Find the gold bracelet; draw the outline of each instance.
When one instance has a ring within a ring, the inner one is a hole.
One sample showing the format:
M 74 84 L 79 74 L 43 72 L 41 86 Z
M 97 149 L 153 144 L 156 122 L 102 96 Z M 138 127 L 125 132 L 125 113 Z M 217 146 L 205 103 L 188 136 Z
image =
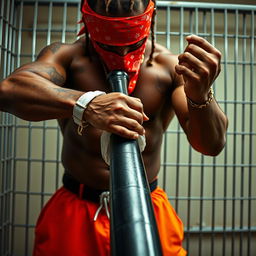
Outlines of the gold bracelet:
M 211 86 L 210 89 L 208 93 L 208 97 L 207 101 L 202 104 L 198 104 L 194 102 L 188 97 L 186 96 L 187 97 L 187 101 L 191 107 L 192 106 L 194 108 L 199 108 L 199 109 L 207 107 L 212 101 L 213 99 L 214 94 L 213 89 Z

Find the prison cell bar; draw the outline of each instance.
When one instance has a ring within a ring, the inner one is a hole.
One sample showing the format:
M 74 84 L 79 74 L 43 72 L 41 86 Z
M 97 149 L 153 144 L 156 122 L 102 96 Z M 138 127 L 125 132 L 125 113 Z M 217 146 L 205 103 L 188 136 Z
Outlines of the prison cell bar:
M 255 36 L 254 35 L 254 17 L 255 9 L 251 9 L 251 21 L 250 19 L 251 27 L 251 45 L 250 49 L 251 55 L 251 60 L 249 61 L 246 60 L 246 40 L 249 38 L 245 34 L 245 31 L 243 36 L 239 36 L 239 38 L 242 38 L 244 42 L 243 53 L 244 58 L 243 61 L 238 61 L 237 65 L 243 65 L 244 73 L 244 80 L 243 85 L 245 89 L 246 84 L 245 71 L 245 66 L 249 64 L 251 69 L 250 74 L 250 83 L 251 97 L 250 101 L 245 101 L 245 99 L 240 102 L 238 101 L 231 101 L 226 98 L 222 101 L 220 103 L 224 104 L 226 111 L 227 109 L 227 105 L 236 103 L 241 104 L 245 112 L 245 104 L 250 104 L 250 116 L 252 117 L 253 109 L 253 105 L 255 105 L 253 95 L 254 91 L 253 88 L 254 80 L 253 73 L 253 69 L 255 65 L 253 55 L 254 57 L 254 46 L 253 44 Z M 251 230 L 251 202 L 256 199 L 252 195 L 252 190 L 250 177 L 252 177 L 252 168 L 255 168 L 255 164 L 253 164 L 252 153 L 250 153 L 249 163 L 247 164 L 243 162 L 240 164 L 227 164 L 227 157 L 225 160 L 225 164 L 219 164 L 215 165 L 214 159 L 213 162 L 213 168 L 217 168 L 221 167 L 225 168 L 224 178 L 226 181 L 224 184 L 227 184 L 227 172 L 227 168 L 231 167 L 234 168 L 250 168 L 249 182 L 249 186 L 247 190 L 248 194 L 248 197 L 244 197 L 242 189 L 240 198 L 236 197 L 235 199 L 241 201 L 241 205 L 244 200 L 248 200 L 249 204 L 248 219 L 248 230 L 253 232 L 253 227 Z M 221 198 L 215 198 L 214 192 L 212 198 L 201 197 L 195 197 L 189 198 L 189 196 L 184 198 L 176 197 L 178 194 L 174 197 L 170 197 L 171 200 L 188 200 L 189 203 L 192 200 L 212 200 L 213 204 L 217 200 L 222 200 L 223 202 L 227 202 L 227 200 L 233 200 L 233 198 L 227 197 L 227 191 L 225 196 Z M 253 145 L 252 142 L 253 136 L 255 136 L 255 132 L 253 132 L 253 127 L 252 118 L 251 119 L 250 124 L 250 128 L 249 132 L 245 132 L 245 126 L 241 133 L 237 132 L 229 132 L 228 135 L 236 136 L 240 135 L 243 137 L 250 136 L 250 142 L 248 146 L 251 150 Z M 219 6 L 208 4 L 207 8 L 211 8 L 212 13 L 215 10 L 221 11 L 221 9 L 227 9 L 228 11 L 237 9 L 239 10 L 244 10 L 248 12 L 248 6 L 231 6 L 217 5 Z M 190 158 L 188 163 L 186 164 L 178 162 L 178 167 L 187 166 L 191 171 L 193 167 L 198 167 L 199 165 L 192 163 L 192 155 L 190 150 Z M 189 8 L 194 9 L 193 4 L 187 2 L 187 5 L 180 4 L 178 8 Z M 177 5 L 176 4 L 172 6 L 172 2 L 167 2 L 162 1 L 164 9 L 168 3 L 169 3 L 168 8 L 171 6 L 172 9 L 177 7 Z M 40 1 L 38 2 L 46 4 L 50 2 L 53 3 L 58 3 L 60 6 L 64 1 Z M 240 227 L 240 229 L 235 228 L 234 232 L 240 232 L 241 236 L 245 231 L 246 233 L 245 229 Z M 235 65 L 235 61 L 230 61 L 226 58 L 223 63 L 226 65 L 231 64 Z M 247 249 L 249 254 L 251 243 L 251 238 L 252 237 L 248 236 L 248 244 Z M 171 36 L 179 34 L 180 33 L 173 32 L 168 35 L 169 39 L 171 43 Z M 219 34 L 212 34 L 212 38 L 219 37 L 217 38 L 224 36 Z M 225 42 L 233 36 L 226 34 Z M 200 165 L 203 167 L 210 167 L 212 166 L 204 163 Z M 34 3 L 34 1 L 20 1 L 20 4 L 32 2 Z M 169 166 L 174 166 L 177 164 L 168 164 L 164 164 L 165 168 Z M 224 233 L 229 231 L 224 224 L 223 229 Z M 215 186 L 215 179 L 213 179 L 213 193 Z M 168 136 L 172 131 L 166 133 L 166 142 Z M 212 233 L 219 232 L 215 227 Z M 78 4 L 79 1 L 67 1 L 70 2 Z M 200 8 L 206 8 L 203 4 L 200 4 Z M 166 33 L 164 32 L 158 32 L 158 35 Z M 243 15 L 245 20 L 248 13 Z M 19 160 L 26 161 L 26 159 L 22 159 L 16 158 Z M 214 222 L 212 222 L 212 230 L 214 227 Z M 8 60 L 3 61 L 8 65 Z M 243 142 L 242 147 L 247 147 Z M 5 127 L 4 126 L 3 130 L 6 135 L 6 130 L 4 131 Z M 17 128 L 21 127 L 18 124 L 16 127 Z M 41 129 L 35 127 L 31 126 L 35 129 Z M 161 6 L 160 1 L 157 5 Z M 213 172 L 213 177 L 216 178 L 216 177 Z M 225 210 L 223 215 L 227 214 Z M 223 237 L 224 240 L 226 241 L 226 237 Z M 23 55 L 20 57 L 27 56 L 28 55 Z M 243 228 L 243 223 L 240 224 Z M 214 248 L 213 243 L 211 248 Z M 4 50 L 5 54 L 8 52 Z M 167 176 L 166 169 L 165 176 Z M 31 194 L 33 192 L 27 191 Z M 7 68 L 10 67 L 6 64 Z M 4 3 L 2 0 L 2 6 Z M 9 73 L 6 70 L 5 73 Z M 165 151 L 167 153 L 167 147 Z M 35 161 L 32 158 L 31 161 Z M 243 183 L 241 182 L 241 188 Z M 214 208 L 212 212 L 215 212 Z M 177 146 L 180 147 L 179 143 Z M 245 159 L 244 155 L 242 158 Z M 214 16 L 212 18 L 214 21 Z M 246 31 L 245 24 L 244 26 Z M 224 83 L 227 84 L 227 81 Z M 180 131 L 177 132 L 180 134 Z M 242 212 L 242 209 L 239 210 Z M 180 159 L 179 157 L 176 159 Z M 176 189 L 176 191 L 180 191 Z M 16 191 L 17 193 L 20 191 Z M 225 244 L 222 246 L 226 246 Z M 187 33 L 183 34 L 186 35 Z M 243 149 L 242 154 L 243 156 Z M 242 221 L 242 215 L 241 218 Z
M 216 165 L 215 167 L 216 162 L 215 157 L 213 161 L 214 164 L 213 169 L 214 167 L 213 178 L 214 178 L 213 181 L 213 207 L 212 212 L 213 216 L 212 223 L 212 230 L 214 231 L 215 205 L 215 198 L 214 200 L 215 194 L 215 187 L 216 179 L 215 181 L 216 169 Z M 234 253 L 234 232 L 232 232 L 232 250 Z M 242 61 L 242 63 L 235 60 L 234 63 L 234 65 L 236 65 L 240 64 L 245 65 L 245 60 Z M 224 203 L 224 220 L 226 217 L 226 203 Z M 213 17 L 214 11 L 213 7 L 211 10 L 212 17 L 211 15 L 212 22 L 213 20 L 214 22 L 214 15 Z M 226 96 L 224 101 L 225 105 L 225 109 L 227 110 L 227 108 L 226 103 L 230 103 L 230 101 L 227 101 Z M 212 233 L 212 256 L 214 247 L 213 245 L 214 233 Z M 226 59 L 224 62 L 226 67 L 226 65 L 232 63 Z M 238 104 L 245 103 L 246 105 L 245 100 L 242 102 L 237 102 L 236 98 L 234 101 L 234 103 L 240 103 Z M 235 169 L 239 165 L 233 164 L 233 169 Z M 224 235 L 223 241 L 224 239 L 224 243 L 223 247 L 225 247 L 225 244 L 226 238 Z M 235 217 L 235 215 L 234 210 L 232 215 L 233 221 Z M 212 42 L 214 39 L 214 33 L 211 33 L 212 37 Z M 255 104 L 255 102 L 253 102 L 253 96 L 252 99 L 250 102 L 253 104 Z M 250 160 L 251 163 L 248 165 L 252 167 L 254 166 Z M 227 180 L 227 177 L 225 173 L 224 175 L 224 179 Z M 235 178 L 233 181 L 233 189 L 235 186 L 234 187 L 235 182 Z M 169 45 L 169 37 L 167 40 L 167 45 Z M 252 60 L 251 62 L 251 66 L 252 66 L 254 62 Z M 164 165 L 164 172 L 166 169 L 166 165 Z M 225 39 L 225 41 L 227 44 L 227 36 Z M 214 26 L 212 24 L 212 32 L 213 30 Z M 253 132 L 250 133 L 250 135 L 253 136 Z M 227 81 L 226 79 L 225 85 L 227 85 Z M 250 246 L 248 246 L 248 250 L 250 250 Z M 225 21 L 226 27 L 227 29 L 227 24 Z M 227 50 L 225 50 L 226 55 L 227 54 Z M 251 77 L 253 73 L 251 70 Z M 225 88 L 225 92 L 227 90 L 226 86 Z M 238 135 L 240 133 L 233 133 Z M 234 197 L 233 199 L 233 203 L 235 201 Z M 190 202 L 189 198 L 188 200 L 188 204 Z M 223 226 L 225 231 L 225 224 Z M 167 141 L 166 137 L 165 136 L 165 141 Z M 225 252 L 225 249 L 223 249 L 223 252 Z M 229 34 L 227 33 L 225 33 L 225 35 Z M 227 12 L 224 14 L 227 15 Z M 254 35 L 252 38 L 254 39 Z M 189 168 L 191 167 L 189 164 Z M 250 239 L 250 238 L 248 240 L 252 241 Z M 240 239 L 240 243 L 241 245 L 241 241 Z M 188 248 L 188 244 L 187 242 L 187 246 Z M 251 198 L 252 200 L 252 197 L 248 197 Z M 253 17 L 252 20 L 254 20 Z M 182 24 L 181 21 L 180 24 Z M 238 37 L 237 34 L 236 37 Z M 244 83 L 243 83 L 244 85 L 246 84 Z M 227 93 L 224 94 L 227 95 Z M 252 92 L 251 95 L 253 95 Z M 250 113 L 252 113 L 251 110 Z M 225 169 L 227 167 L 226 165 Z M 163 176 L 166 177 L 166 175 Z M 224 185 L 226 183 L 225 181 Z M 235 209 L 235 208 L 236 207 L 232 208 Z M 200 223 L 202 223 L 201 220 Z M 237 9 L 236 12 L 237 14 Z M 168 22 L 167 25 L 168 27 Z M 250 55 L 253 56 L 255 55 Z M 234 228 L 234 223 L 233 226 Z M 241 247 L 240 250 L 241 252 Z M 225 223 L 225 219 L 224 222 Z

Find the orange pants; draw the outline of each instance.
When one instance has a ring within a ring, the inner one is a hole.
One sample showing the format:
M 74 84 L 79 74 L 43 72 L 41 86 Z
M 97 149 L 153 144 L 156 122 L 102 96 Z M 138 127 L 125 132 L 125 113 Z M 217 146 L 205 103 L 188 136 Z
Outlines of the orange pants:
M 33 256 L 106 256 L 110 255 L 110 223 L 105 211 L 101 210 L 96 221 L 93 220 L 99 205 L 100 204 L 81 199 L 75 194 L 62 187 L 57 191 L 44 208 L 41 213 L 37 223 L 34 250 Z M 172 207 L 169 202 L 165 192 L 161 189 L 158 186 L 151 194 L 163 251 L 163 255 L 168 256 L 181 256 L 186 255 L 186 251 L 182 248 L 183 232 L 183 226 L 181 221 Z

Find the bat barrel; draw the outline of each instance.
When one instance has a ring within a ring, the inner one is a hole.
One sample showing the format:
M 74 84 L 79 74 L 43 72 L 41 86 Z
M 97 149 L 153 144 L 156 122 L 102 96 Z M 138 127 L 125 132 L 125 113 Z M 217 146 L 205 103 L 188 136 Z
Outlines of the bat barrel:
M 110 153 L 110 190 L 111 220 L 111 254 L 114 256 L 125 255 L 142 256 L 155 256 L 162 255 L 161 246 L 150 194 L 150 191 L 142 158 L 137 140 L 131 140 L 112 134 L 110 141 L 111 148 Z M 108 79 L 113 91 L 127 94 L 128 75 L 122 71 L 114 71 L 109 74 Z

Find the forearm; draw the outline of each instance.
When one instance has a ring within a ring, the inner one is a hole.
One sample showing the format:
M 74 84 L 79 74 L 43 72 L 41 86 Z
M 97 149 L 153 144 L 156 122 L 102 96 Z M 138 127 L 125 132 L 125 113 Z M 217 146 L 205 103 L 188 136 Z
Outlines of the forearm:
M 188 104 L 189 117 L 186 123 L 186 133 L 189 141 L 192 146 L 198 151 L 204 154 L 214 156 L 220 153 L 224 146 L 226 141 L 226 137 L 225 136 L 228 125 L 228 121 L 227 118 L 220 108 L 214 98 L 213 101 L 207 106 L 203 108 L 199 109 L 200 108 L 195 108 Z
M 184 82 L 184 92 L 186 101 L 182 101 L 182 107 L 178 106 L 179 101 L 176 100 L 176 112 L 181 123 L 186 132 L 188 139 L 193 147 L 201 153 L 209 155 L 217 155 L 223 149 L 226 140 L 225 136 L 228 124 L 227 118 L 220 108 L 217 103 L 212 97 L 211 87 L 221 71 L 221 52 L 203 38 L 195 35 L 192 35 L 187 37 L 188 44 L 184 52 L 178 56 L 178 63 L 175 67 L 177 74 L 182 75 Z M 178 96 L 184 94 L 179 91 Z
M 72 111 L 76 100 L 83 92 L 68 89 L 60 87 L 44 77 L 32 72 L 24 70 L 13 74 L 9 77 L 0 83 L 0 110 L 13 114 L 25 120 L 33 121 L 37 121 L 60 118 L 67 118 L 72 116 Z

